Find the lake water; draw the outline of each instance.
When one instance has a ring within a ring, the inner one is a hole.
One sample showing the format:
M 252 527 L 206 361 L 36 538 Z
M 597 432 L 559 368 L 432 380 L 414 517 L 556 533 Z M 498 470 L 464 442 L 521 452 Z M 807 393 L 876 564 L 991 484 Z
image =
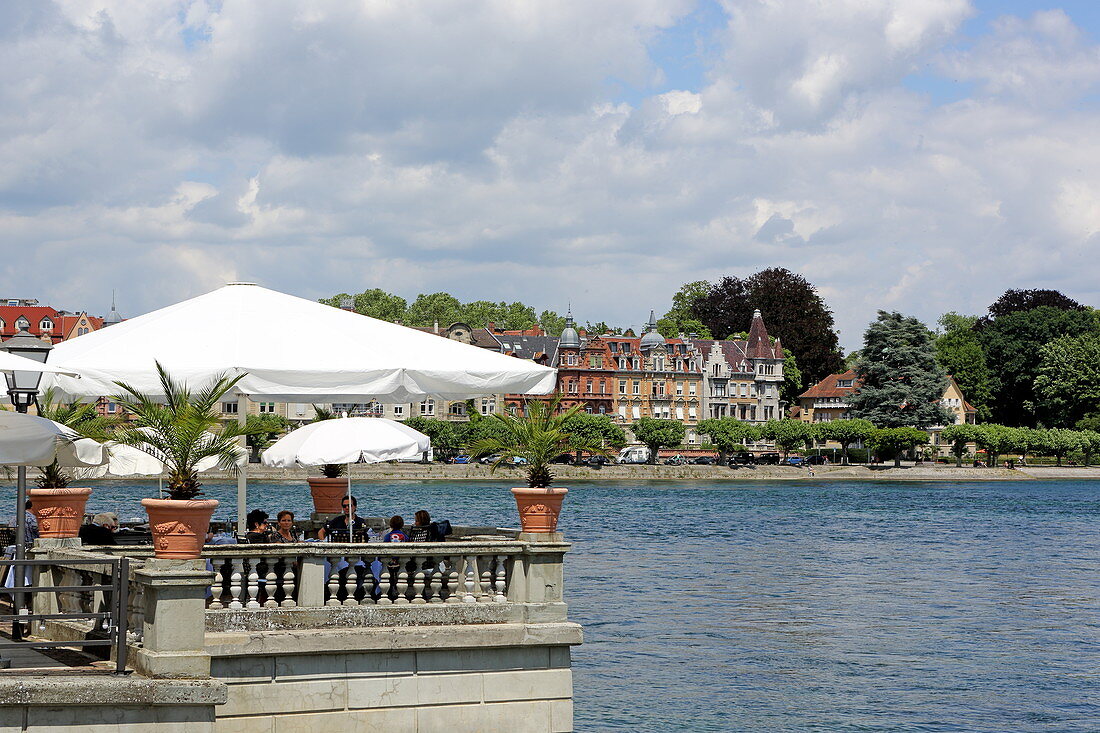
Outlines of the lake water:
M 572 482 L 560 524 L 575 547 L 567 557 L 566 588 L 571 618 L 585 628 L 585 644 L 574 650 L 575 728 L 585 731 L 1100 731 L 1100 482 L 1033 481 L 952 483 L 792 482 L 714 483 Z M 412 514 L 419 507 L 459 524 L 516 525 L 509 483 L 365 482 L 356 488 L 362 515 Z M 150 490 L 148 484 L 98 482 L 88 510 L 118 510 L 123 518 L 141 515 L 138 500 Z M 249 507 L 309 511 L 309 493 L 300 483 L 252 483 Z M 235 508 L 234 485 L 207 485 L 207 495 Z

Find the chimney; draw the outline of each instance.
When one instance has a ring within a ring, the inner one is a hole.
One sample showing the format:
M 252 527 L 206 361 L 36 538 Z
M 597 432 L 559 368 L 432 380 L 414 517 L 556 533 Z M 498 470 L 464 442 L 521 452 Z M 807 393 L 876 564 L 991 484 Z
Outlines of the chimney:
M 435 320 L 434 323 L 433 330 L 434 328 L 434 332 L 437 336 L 439 333 L 439 324 L 438 320 Z

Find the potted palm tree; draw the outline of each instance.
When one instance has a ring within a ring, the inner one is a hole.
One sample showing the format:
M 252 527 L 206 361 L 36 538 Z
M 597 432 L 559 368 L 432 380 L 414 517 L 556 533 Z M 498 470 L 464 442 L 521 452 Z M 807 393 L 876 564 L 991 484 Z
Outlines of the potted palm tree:
M 581 450 L 592 454 L 607 455 L 608 451 L 597 440 L 583 441 L 568 432 L 564 425 L 567 420 L 581 411 L 580 404 L 560 412 L 560 396 L 547 402 L 528 401 L 523 415 L 495 414 L 490 417 L 501 422 L 501 435 L 479 439 L 470 447 L 471 457 L 494 455 L 493 471 L 502 466 L 522 465 L 527 477 L 527 487 L 513 488 L 512 492 L 516 500 L 523 532 L 536 533 L 551 533 L 555 531 L 563 500 L 568 489 L 551 487 L 554 477 L 549 468 L 553 459 L 572 450 Z
M 235 423 L 222 424 L 216 407 L 221 399 L 242 377 L 220 377 L 193 394 L 185 383 L 175 381 L 158 361 L 156 366 L 165 398 L 157 398 L 143 393 L 123 382 L 115 382 L 125 392 L 113 399 L 133 416 L 132 422 L 114 433 L 114 440 L 140 449 L 154 456 L 166 466 L 168 499 L 143 499 L 142 503 L 149 515 L 156 557 L 191 560 L 200 556 L 212 514 L 219 504 L 216 500 L 202 499 L 197 465 L 212 456 L 217 459 L 219 468 L 235 474 L 244 453 L 237 440 L 248 432 L 246 428 Z
M 314 511 L 318 514 L 339 514 L 343 512 L 342 501 L 348 492 L 348 484 L 349 478 L 344 475 L 347 467 L 343 464 L 325 464 L 320 467 L 321 477 L 307 477 L 314 505 Z M 313 405 L 315 412 L 314 422 L 334 419 L 338 416 L 331 410 L 319 405 Z
M 40 536 L 51 538 L 69 538 L 77 536 L 91 488 L 71 487 L 72 475 L 65 471 L 55 459 L 50 465 L 39 467 L 40 473 L 35 486 L 27 492 L 38 524 Z M 55 393 L 49 389 L 42 398 L 38 412 L 39 416 L 71 428 L 79 437 L 102 441 L 109 439 L 109 431 L 115 420 L 97 414 L 94 404 L 78 401 L 68 404 L 55 403 Z

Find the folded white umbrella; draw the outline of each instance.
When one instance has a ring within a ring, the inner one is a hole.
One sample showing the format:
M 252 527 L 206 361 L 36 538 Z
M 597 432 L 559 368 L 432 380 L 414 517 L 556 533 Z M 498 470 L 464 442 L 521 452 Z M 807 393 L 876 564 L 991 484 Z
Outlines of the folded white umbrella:
M 286 468 L 298 465 L 311 466 L 329 464 L 372 463 L 401 459 L 416 458 L 431 448 L 429 437 L 401 423 L 382 418 L 342 418 L 311 423 L 286 435 L 261 454 L 263 465 Z
M 62 467 L 85 467 L 102 465 L 106 460 L 106 455 L 101 444 L 89 439 L 82 439 L 68 427 L 41 417 L 4 410 L 0 410 L 0 465 L 25 466 L 45 466 L 57 459 Z

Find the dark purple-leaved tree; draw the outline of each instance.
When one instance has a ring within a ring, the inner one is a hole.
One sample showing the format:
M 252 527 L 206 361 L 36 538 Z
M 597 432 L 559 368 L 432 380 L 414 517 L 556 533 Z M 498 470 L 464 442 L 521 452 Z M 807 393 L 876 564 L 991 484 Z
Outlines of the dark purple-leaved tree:
M 712 285 L 705 293 L 694 300 L 691 307 L 693 315 L 704 323 L 716 338 L 747 330 L 751 323 L 753 309 L 760 309 L 770 336 L 781 338 L 783 349 L 794 354 L 806 385 L 812 385 L 829 374 L 843 371 L 843 359 L 840 353 L 832 313 L 812 285 L 803 277 L 783 268 L 768 268 L 743 279 L 728 275 Z

